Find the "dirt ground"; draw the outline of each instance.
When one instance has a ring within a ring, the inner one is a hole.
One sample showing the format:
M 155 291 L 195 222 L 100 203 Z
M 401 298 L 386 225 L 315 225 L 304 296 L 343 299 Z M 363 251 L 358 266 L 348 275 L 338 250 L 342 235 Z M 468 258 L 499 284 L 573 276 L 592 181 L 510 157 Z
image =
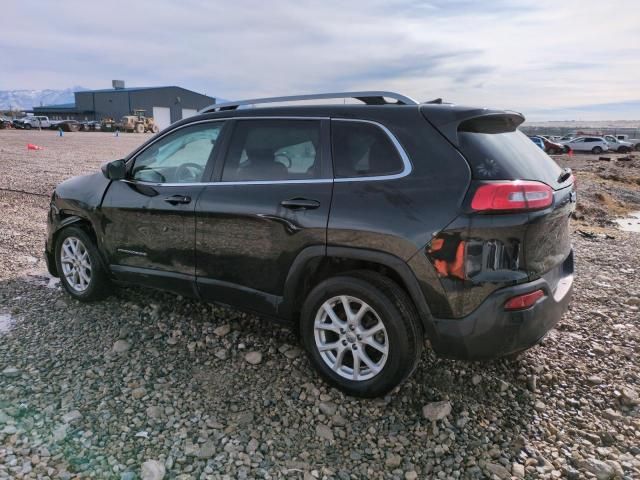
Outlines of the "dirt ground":
M 572 308 L 544 341 L 515 360 L 474 363 L 437 359 L 427 350 L 415 375 L 399 391 L 375 401 L 351 399 L 319 381 L 290 330 L 252 316 L 163 293 L 123 287 L 102 303 L 82 304 L 70 299 L 46 273 L 42 255 L 49 198 L 55 185 L 70 176 L 95 172 L 104 161 L 121 158 L 151 136 L 142 134 L 68 133 L 0 130 L 0 478 L 112 478 L 124 480 L 164 477 L 143 475 L 144 468 L 165 472 L 164 478 L 194 479 L 209 478 L 356 478 L 413 479 L 511 478 L 640 479 L 640 253 L 640 234 L 617 230 L 614 219 L 640 209 L 640 155 L 602 155 L 610 161 L 591 155 L 557 156 L 558 164 L 573 168 L 578 184 L 578 209 L 572 223 L 577 270 Z M 436 401 L 449 402 L 452 411 L 437 423 L 425 420 L 422 407 Z M 247 352 L 258 352 L 262 358 L 256 365 L 244 361 Z M 44 150 L 26 150 L 27 143 L 39 144 Z

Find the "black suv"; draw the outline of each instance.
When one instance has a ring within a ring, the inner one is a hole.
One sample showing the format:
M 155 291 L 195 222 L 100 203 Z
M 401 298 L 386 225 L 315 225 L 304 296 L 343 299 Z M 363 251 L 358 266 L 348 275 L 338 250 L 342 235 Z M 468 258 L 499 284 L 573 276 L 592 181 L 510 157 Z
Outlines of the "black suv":
M 314 366 L 327 381 L 351 395 L 370 397 L 383 394 L 405 380 L 417 366 L 426 336 L 437 355 L 454 358 L 483 359 L 514 354 L 535 345 L 558 321 L 569 303 L 574 269 L 568 222 L 576 200 L 572 172 L 562 169 L 516 128 L 525 120 L 519 113 L 431 102 L 422 104 L 392 92 L 356 92 L 254 100 L 213 105 L 194 117 L 177 122 L 122 159 L 103 165 L 102 173 L 70 179 L 57 187 L 51 199 L 46 255 L 51 274 L 61 277 L 64 288 L 78 300 L 94 300 L 108 293 L 111 282 L 129 282 L 158 288 L 294 322 Z M 248 109 L 244 105 L 329 98 L 357 98 L 362 104 L 272 106 Z

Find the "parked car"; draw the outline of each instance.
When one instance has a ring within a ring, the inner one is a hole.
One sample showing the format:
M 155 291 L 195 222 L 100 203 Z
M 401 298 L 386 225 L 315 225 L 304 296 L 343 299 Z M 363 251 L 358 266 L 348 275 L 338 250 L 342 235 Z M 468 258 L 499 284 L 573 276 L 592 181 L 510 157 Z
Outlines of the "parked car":
M 81 125 L 78 121 L 74 120 L 61 120 L 63 121 L 56 122 L 51 128 L 56 130 L 60 129 L 67 132 L 75 132 L 80 131 Z
M 81 129 L 84 131 L 94 131 L 101 130 L 101 123 L 97 121 L 86 121 L 81 123 Z
M 605 135 L 604 138 L 608 145 L 610 150 L 620 153 L 626 153 L 632 151 L 634 148 L 634 144 L 630 142 L 618 139 L 616 136 L 610 135 Z
M 640 139 L 636 138 L 633 138 L 628 135 L 624 134 L 619 134 L 615 136 L 618 140 L 620 140 L 626 142 L 628 142 L 632 144 L 634 149 L 638 151 L 640 151 Z
M 565 152 L 569 152 L 570 148 L 560 143 L 549 140 L 547 137 L 541 136 L 537 136 L 543 143 L 542 149 L 549 154 L 559 154 Z
M 575 151 L 589 151 L 595 154 L 600 154 L 604 152 L 609 150 L 609 146 L 607 142 L 601 137 L 579 137 L 563 143 L 566 146 Z
M 37 128 L 46 129 L 50 128 L 52 124 L 47 116 L 27 116 L 15 121 L 13 123 L 16 128 L 20 128 L 29 130 L 33 128 Z
M 73 298 L 87 302 L 105 297 L 114 282 L 140 284 L 235 307 L 290 322 L 298 331 L 311 362 L 326 381 L 351 395 L 367 397 L 382 396 L 409 377 L 418 364 L 426 335 L 437 356 L 483 360 L 517 353 L 539 342 L 568 308 L 573 283 L 573 257 L 568 222 L 576 200 L 572 172 L 561 168 L 516 128 L 525 120 L 517 113 L 444 104 L 421 104 L 394 92 L 353 92 L 220 103 L 172 125 L 123 158 L 105 164 L 100 172 L 67 180 L 54 188 L 49 215 L 45 254 L 49 270 Z M 353 97 L 366 104 L 269 107 L 264 104 Z M 238 108 L 256 104 L 263 108 Z
M 545 150 L 545 146 L 544 141 L 542 138 L 535 136 L 531 137 L 529 137 L 534 144 L 544 151 Z

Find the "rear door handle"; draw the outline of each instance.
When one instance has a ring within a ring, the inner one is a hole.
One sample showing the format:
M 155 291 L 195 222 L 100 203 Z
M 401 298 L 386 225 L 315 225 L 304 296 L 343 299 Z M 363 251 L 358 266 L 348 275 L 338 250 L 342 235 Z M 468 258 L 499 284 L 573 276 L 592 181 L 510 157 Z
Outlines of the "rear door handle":
M 281 206 L 292 210 L 312 209 L 316 209 L 320 206 L 320 202 L 315 200 L 298 198 L 288 200 L 284 200 L 281 202 Z
M 164 199 L 164 201 L 173 205 L 184 204 L 188 204 L 191 202 L 191 198 L 189 196 L 179 195 L 173 195 Z

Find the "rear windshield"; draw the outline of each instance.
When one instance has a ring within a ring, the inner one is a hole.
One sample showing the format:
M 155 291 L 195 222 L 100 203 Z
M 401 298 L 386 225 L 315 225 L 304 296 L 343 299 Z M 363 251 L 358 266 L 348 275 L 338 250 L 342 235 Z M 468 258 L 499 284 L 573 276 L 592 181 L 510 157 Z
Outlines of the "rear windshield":
M 504 128 L 500 128 L 495 122 L 482 122 L 477 119 L 471 122 L 463 122 L 458 129 L 459 147 L 471 165 L 473 172 L 473 177 L 479 180 L 533 180 L 542 181 L 555 189 L 563 187 L 557 181 L 563 171 L 555 161 L 530 139 L 520 131 L 512 129 L 503 124 Z

